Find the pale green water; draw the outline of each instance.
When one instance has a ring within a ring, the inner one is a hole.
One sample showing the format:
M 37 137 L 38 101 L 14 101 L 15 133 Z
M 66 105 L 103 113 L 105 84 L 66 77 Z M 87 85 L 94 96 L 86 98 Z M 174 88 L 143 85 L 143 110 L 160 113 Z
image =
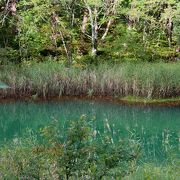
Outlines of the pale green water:
M 0 138 L 1 144 L 6 140 L 14 139 L 12 138 L 23 135 L 27 128 L 37 130 L 41 127 L 49 124 L 52 120 L 57 119 L 62 130 L 67 126 L 70 120 L 78 119 L 82 114 L 86 114 L 88 118 L 96 117 L 96 119 L 94 127 L 99 130 L 103 135 L 104 131 L 105 120 L 107 119 L 112 129 L 114 138 L 125 137 L 132 133 L 141 142 L 144 155 L 143 160 L 150 160 L 159 158 L 162 159 L 166 157 L 166 148 L 174 149 L 176 153 L 180 153 L 180 107 L 147 107 L 127 106 L 106 102 L 100 102 L 76 100 L 67 100 L 69 101 L 34 103 L 20 102 L 4 103 L 0 104 Z
M 9 88 L 9 86 L 1 82 L 0 83 L 0 89 L 5 89 Z

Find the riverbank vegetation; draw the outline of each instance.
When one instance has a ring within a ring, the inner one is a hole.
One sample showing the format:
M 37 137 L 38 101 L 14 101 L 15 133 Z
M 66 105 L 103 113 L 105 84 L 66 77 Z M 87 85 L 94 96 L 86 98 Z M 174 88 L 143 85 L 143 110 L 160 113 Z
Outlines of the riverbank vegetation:
M 11 88 L 3 92 L 4 97 L 9 96 L 21 97 L 22 96 L 52 97 L 71 96 L 110 96 L 114 97 L 135 96 L 150 98 L 168 98 L 177 97 L 180 93 L 180 63 L 169 64 L 165 63 L 138 63 L 134 64 L 130 63 L 124 63 L 113 65 L 105 64 L 101 64 L 97 66 L 77 67 L 76 66 L 69 68 L 60 62 L 50 60 L 40 63 L 29 61 L 18 66 L 10 65 L 1 66 L 0 79 L 8 84 Z
M 129 105 L 132 104 L 137 105 L 135 104 L 146 105 L 157 105 L 155 106 L 160 105 L 160 106 L 163 105 L 176 106 L 177 104 L 177 107 L 180 103 L 180 97 L 166 98 L 159 98 L 161 99 L 157 98 L 159 99 L 155 98 L 145 98 L 134 96 L 127 96 L 125 97 L 117 98 L 117 100 L 120 100 L 118 101 L 123 102 L 129 104 Z

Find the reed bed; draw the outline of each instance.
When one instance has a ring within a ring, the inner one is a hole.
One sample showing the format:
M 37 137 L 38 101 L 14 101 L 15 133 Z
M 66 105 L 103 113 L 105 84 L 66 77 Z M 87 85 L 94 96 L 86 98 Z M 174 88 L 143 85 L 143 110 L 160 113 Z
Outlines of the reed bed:
M 61 62 L 51 61 L 40 63 L 30 63 L 32 64 L 25 63 L 20 66 L 15 66 L 7 65 L 3 67 L 0 67 L 0 81 L 8 84 L 12 88 L 2 93 L 5 96 L 24 96 L 37 95 L 42 97 L 73 96 L 122 96 L 136 96 L 150 98 L 154 98 L 176 97 L 180 95 L 180 63 L 144 63 L 136 64 L 126 63 L 115 65 L 102 64 L 98 66 L 94 66 L 86 68 L 81 68 L 75 67 L 67 68 Z

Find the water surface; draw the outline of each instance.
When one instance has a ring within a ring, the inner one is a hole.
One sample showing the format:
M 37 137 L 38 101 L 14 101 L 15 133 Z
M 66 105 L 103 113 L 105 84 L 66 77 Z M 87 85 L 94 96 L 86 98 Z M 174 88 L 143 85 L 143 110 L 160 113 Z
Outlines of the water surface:
M 27 128 L 33 129 L 35 131 L 56 119 L 60 125 L 62 132 L 68 125 L 70 120 L 77 120 L 82 114 L 86 114 L 88 118 L 96 118 L 95 124 L 95 128 L 103 134 L 106 133 L 105 125 L 108 120 L 112 130 L 114 138 L 119 138 L 126 137 L 132 134 L 135 138 L 141 142 L 143 153 L 143 160 L 163 159 L 166 158 L 166 151 L 168 148 L 173 150 L 177 153 L 180 153 L 180 107 L 147 107 L 129 106 L 117 104 L 109 102 L 103 102 L 83 100 L 64 100 L 66 101 L 37 103 L 29 102 L 10 102 L 0 104 L 0 139 L 1 143 L 12 139 L 16 137 L 22 137 Z

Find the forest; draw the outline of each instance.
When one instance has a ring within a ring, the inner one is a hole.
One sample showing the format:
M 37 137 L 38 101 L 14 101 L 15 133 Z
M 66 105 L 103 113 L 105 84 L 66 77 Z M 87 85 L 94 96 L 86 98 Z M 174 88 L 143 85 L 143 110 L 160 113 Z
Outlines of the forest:
M 50 56 L 59 61 L 63 61 L 68 65 L 82 66 L 88 64 L 99 64 L 107 61 L 112 63 L 121 62 L 138 62 L 136 61 L 151 62 L 161 61 L 168 62 L 174 62 L 179 60 L 180 44 L 180 36 L 179 32 L 180 28 L 180 4 L 178 0 L 123 0 L 33 0 L 27 1 L 25 0 L 1 0 L 0 5 L 0 48 L 1 64 L 10 62 L 19 63 L 25 60 L 45 61 Z

